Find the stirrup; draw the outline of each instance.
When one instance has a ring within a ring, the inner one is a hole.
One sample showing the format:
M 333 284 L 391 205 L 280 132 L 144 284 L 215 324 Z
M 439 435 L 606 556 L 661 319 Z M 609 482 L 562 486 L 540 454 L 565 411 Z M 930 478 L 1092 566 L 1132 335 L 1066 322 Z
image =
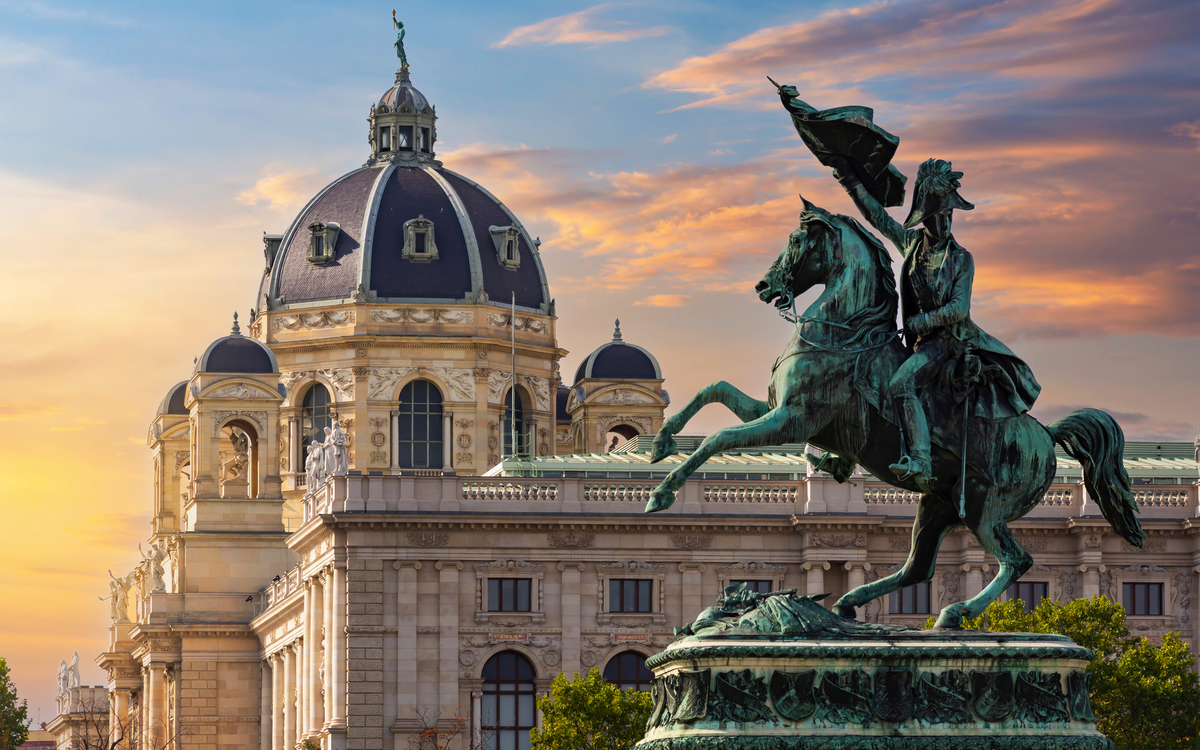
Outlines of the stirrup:
M 908 455 L 904 455 L 899 462 L 890 465 L 889 469 L 901 479 L 912 479 L 924 493 L 929 493 L 932 480 L 931 467 L 928 461 Z

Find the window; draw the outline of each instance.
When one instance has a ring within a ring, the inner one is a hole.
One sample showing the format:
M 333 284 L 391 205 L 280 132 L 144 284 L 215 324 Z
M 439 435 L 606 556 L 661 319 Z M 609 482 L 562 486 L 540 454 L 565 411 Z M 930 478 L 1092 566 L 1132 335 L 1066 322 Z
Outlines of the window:
M 1048 584 L 1043 582 L 1019 582 L 1009 586 L 1006 591 L 1008 600 L 1019 599 L 1024 602 L 1025 613 L 1031 613 L 1047 596 Z
M 772 581 L 768 580 L 731 580 L 728 585 L 745 584 L 746 590 L 756 592 L 764 595 L 768 593 L 772 590 Z
M 379 148 L 380 152 L 390 152 L 392 147 L 391 140 L 391 130 L 390 126 L 386 126 L 379 129 Z
M 647 613 L 652 612 L 652 597 L 653 581 L 649 579 L 609 579 L 609 611 L 623 613 Z
M 304 396 L 302 404 L 301 428 L 302 432 L 300 464 L 297 469 L 302 471 L 304 466 L 308 448 L 314 442 L 323 443 L 325 439 L 325 428 L 332 428 L 331 400 L 328 390 L 322 385 L 318 383 L 311 386 Z
M 890 613 L 895 614 L 930 614 L 930 582 L 923 582 L 903 589 L 890 594 Z
M 520 261 L 519 242 L 520 230 L 514 225 L 502 226 L 493 226 L 488 227 L 493 240 L 497 254 L 497 259 L 504 268 L 514 269 L 519 268 Z
M 513 404 L 514 392 L 518 390 L 510 388 L 505 401 L 505 414 L 502 424 L 503 436 L 504 456 L 509 457 L 517 455 L 529 456 L 529 437 L 526 433 L 525 400 L 521 393 L 517 392 L 515 414 Z M 516 446 L 513 445 L 513 437 L 514 425 L 516 436 Z
M 422 127 L 420 130 L 421 134 L 420 149 L 423 153 L 430 153 L 430 128 L 426 127 Z
M 400 393 L 398 413 L 398 429 L 397 440 L 398 464 L 401 468 L 424 469 L 441 467 L 443 458 L 443 421 L 442 398 L 440 392 L 433 383 L 423 380 L 415 380 L 406 385 Z
M 500 578 L 488 578 L 488 612 L 531 612 L 531 585 L 532 579 Z
M 310 239 L 308 247 L 307 258 L 310 262 L 316 265 L 323 265 L 333 259 L 340 231 L 340 226 L 334 222 L 313 221 L 308 227 L 310 234 Z
M 404 244 L 401 255 L 411 261 L 420 262 L 426 262 L 438 258 L 438 252 L 434 236 L 434 221 L 425 218 L 422 213 L 416 218 L 406 221 L 403 230 Z
M 482 750 L 530 750 L 530 731 L 536 723 L 534 671 L 531 664 L 519 653 L 507 651 L 494 656 L 485 664 L 482 675 L 483 679 L 481 709 Z
M 1123 583 L 1123 603 L 1128 615 L 1159 616 L 1163 615 L 1162 606 L 1162 595 L 1163 585 L 1159 583 Z
M 603 672 L 604 679 L 622 690 L 630 690 L 650 692 L 654 674 L 645 666 L 646 657 L 638 652 L 628 651 L 614 656 L 606 665 Z
M 516 260 L 516 241 L 513 239 L 507 239 L 505 246 L 505 261 L 512 262 Z
M 413 126 L 409 125 L 402 125 L 397 127 L 397 150 L 402 151 L 413 151 Z

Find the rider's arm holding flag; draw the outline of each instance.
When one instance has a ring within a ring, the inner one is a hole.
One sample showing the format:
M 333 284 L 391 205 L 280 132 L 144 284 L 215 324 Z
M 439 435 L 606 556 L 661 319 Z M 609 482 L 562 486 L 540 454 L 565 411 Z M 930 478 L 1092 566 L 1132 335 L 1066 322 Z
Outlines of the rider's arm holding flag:
M 916 246 L 915 240 L 919 234 L 918 230 L 906 230 L 901 224 L 891 217 L 881 203 L 865 188 L 851 164 L 843 158 L 834 168 L 834 176 L 848 193 L 866 220 L 892 242 L 905 258 Z

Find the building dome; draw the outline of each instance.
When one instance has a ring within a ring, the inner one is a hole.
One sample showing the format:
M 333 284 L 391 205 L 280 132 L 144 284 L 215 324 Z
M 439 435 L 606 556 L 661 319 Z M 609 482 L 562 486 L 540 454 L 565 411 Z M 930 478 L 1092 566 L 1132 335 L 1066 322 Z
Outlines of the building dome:
M 507 306 L 514 298 L 518 307 L 543 314 L 549 313 L 550 298 L 537 244 L 513 213 L 488 191 L 470 179 L 446 169 L 434 157 L 436 114 L 424 95 L 411 86 L 407 68 L 401 68 L 394 84 L 370 110 L 372 154 L 365 165 L 336 179 L 311 199 L 283 235 L 266 237 L 267 269 L 260 284 L 257 306 L 260 310 L 284 309 L 316 302 L 427 302 L 472 304 L 490 299 Z
M 172 387 L 161 402 L 157 412 L 158 415 L 185 415 L 189 414 L 189 410 L 185 405 L 185 401 L 187 381 L 181 381 Z
M 254 339 L 241 335 L 235 312 L 233 325 L 230 335 L 213 341 L 196 363 L 195 373 L 240 373 L 255 374 L 278 373 L 279 369 L 275 355 L 270 348 Z
M 660 367 L 655 357 L 642 347 L 624 342 L 617 319 L 613 340 L 601 346 L 586 357 L 577 369 L 574 380 L 576 384 L 585 379 L 628 380 L 644 379 L 651 380 L 661 380 L 662 376 Z

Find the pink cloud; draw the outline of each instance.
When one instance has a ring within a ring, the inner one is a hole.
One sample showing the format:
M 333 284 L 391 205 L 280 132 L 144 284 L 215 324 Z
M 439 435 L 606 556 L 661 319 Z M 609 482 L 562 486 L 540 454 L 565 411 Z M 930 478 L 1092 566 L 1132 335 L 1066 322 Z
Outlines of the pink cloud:
M 493 49 L 515 46 L 573 44 L 595 45 L 624 42 L 662 36 L 671 32 L 671 28 L 664 26 L 645 28 L 625 28 L 628 22 L 612 21 L 603 24 L 596 17 L 616 6 L 612 4 L 600 4 L 587 9 L 560 16 L 548 18 L 534 24 L 518 27 L 509 32 L 503 39 L 490 45 Z

